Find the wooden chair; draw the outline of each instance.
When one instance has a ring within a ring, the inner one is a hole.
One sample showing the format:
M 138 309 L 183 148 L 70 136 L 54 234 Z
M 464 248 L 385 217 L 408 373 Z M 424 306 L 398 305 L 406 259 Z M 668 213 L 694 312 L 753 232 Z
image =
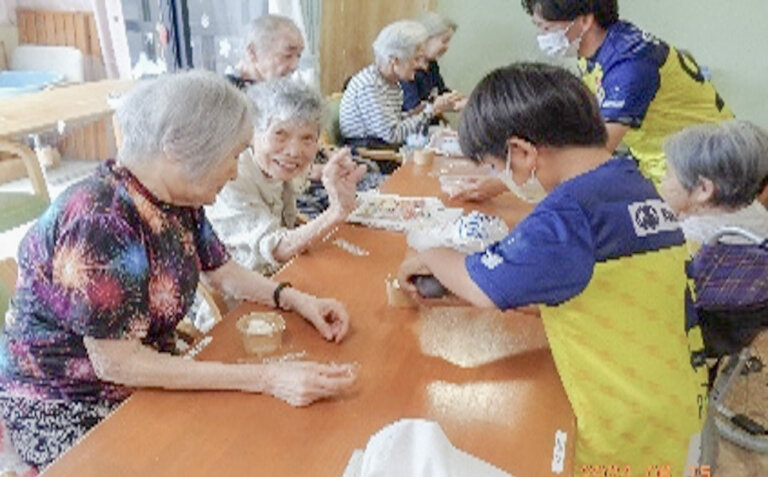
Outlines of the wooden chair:
M 340 127 L 340 104 L 343 93 L 334 93 L 326 98 L 326 102 L 329 113 L 329 119 L 328 124 L 323 134 L 323 141 L 332 146 L 339 146 L 343 143 Z M 382 161 L 402 163 L 402 156 L 396 151 L 384 149 L 380 150 L 361 147 L 356 148 L 357 154 L 364 158 L 376 161 Z
M 222 321 L 223 316 L 228 310 L 227 306 L 223 298 L 202 281 L 198 282 L 197 294 L 208 306 L 211 314 L 214 320 L 214 325 Z M 201 339 L 205 334 L 196 328 L 191 317 L 187 316 L 177 324 L 176 331 L 184 341 L 190 345 Z
M 50 197 L 41 167 L 34 152 L 25 146 L 0 138 L 0 153 L 4 152 L 20 158 L 24 165 L 32 186 L 33 192 L 0 192 L 0 232 L 9 230 L 36 219 L 46 210 L 50 203 Z
M 12 258 L 8 258 L 0 260 L 0 329 L 4 324 L 5 315 L 15 288 L 17 276 L 17 266 L 15 260 Z

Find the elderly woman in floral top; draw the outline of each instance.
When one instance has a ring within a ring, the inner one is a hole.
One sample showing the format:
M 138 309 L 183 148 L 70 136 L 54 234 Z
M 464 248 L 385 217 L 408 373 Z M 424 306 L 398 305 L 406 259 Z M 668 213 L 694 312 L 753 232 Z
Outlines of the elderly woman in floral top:
M 12 440 L 24 460 L 41 468 L 47 465 L 128 396 L 135 387 L 156 387 L 170 389 L 220 389 L 267 393 L 298 406 L 344 391 L 355 379 L 350 366 L 313 363 L 228 364 L 187 360 L 170 354 L 175 326 L 188 311 L 200 276 L 224 294 L 294 310 L 310 321 L 327 340 L 340 342 L 348 330 L 348 317 L 343 306 L 335 300 L 321 299 L 278 284 L 233 262 L 211 227 L 201 206 L 212 203 L 220 189 L 237 174 L 237 158 L 251 137 L 251 110 L 244 96 L 224 80 L 208 73 L 196 72 L 164 77 L 134 89 L 117 111 L 123 135 L 117 163 L 107 162 L 91 177 L 71 187 L 54 202 L 25 237 L 19 248 L 19 281 L 0 341 L 0 410 Z

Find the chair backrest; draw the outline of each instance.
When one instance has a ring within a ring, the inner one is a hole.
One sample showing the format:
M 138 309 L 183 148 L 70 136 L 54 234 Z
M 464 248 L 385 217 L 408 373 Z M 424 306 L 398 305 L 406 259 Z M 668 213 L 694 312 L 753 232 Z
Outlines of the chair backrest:
M 696 284 L 697 306 L 711 310 L 727 310 L 748 309 L 764 307 L 768 308 L 768 240 L 736 227 L 729 227 L 719 231 L 703 245 L 693 259 L 690 268 L 690 273 Z M 724 241 L 729 239 L 738 238 L 736 243 Z
M 66 82 L 84 82 L 84 62 L 83 53 L 76 48 L 65 46 L 47 46 L 23 44 L 13 50 L 10 63 L 10 69 L 15 70 L 44 71 L 51 71 L 62 74 Z
M 329 145 L 340 146 L 342 142 L 342 137 L 340 127 L 340 104 L 342 96 L 342 93 L 332 93 L 326 100 L 329 117 L 325 131 L 326 140 Z
M 8 68 L 8 64 L 6 50 L 4 41 L 0 41 L 0 70 L 4 70 Z
M 17 273 L 17 268 L 15 260 L 12 258 L 8 258 L 0 260 L 0 329 L 4 323 L 5 315 L 15 288 Z
M 714 357 L 730 355 L 749 345 L 758 333 L 768 327 L 768 241 L 742 229 L 728 228 L 720 231 L 704 244 L 688 265 L 688 274 L 695 284 L 695 307 L 697 322 L 701 328 L 707 355 Z M 740 239 L 737 243 L 722 241 L 735 238 Z
M 42 169 L 34 152 L 27 147 L 11 141 L 0 139 L 0 152 L 6 152 L 18 157 L 24 165 L 32 186 L 33 193 L 15 192 L 0 192 L 0 232 L 9 230 L 36 219 L 50 205 L 50 197 Z

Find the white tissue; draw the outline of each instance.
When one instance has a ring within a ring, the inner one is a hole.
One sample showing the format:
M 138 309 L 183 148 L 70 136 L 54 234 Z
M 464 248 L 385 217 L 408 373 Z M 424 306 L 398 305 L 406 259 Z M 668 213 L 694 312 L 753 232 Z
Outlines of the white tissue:
M 404 419 L 387 426 L 372 436 L 364 451 L 355 450 L 342 477 L 344 477 L 508 477 L 512 476 L 488 463 L 453 446 L 437 423 L 420 419 Z
M 499 217 L 487 215 L 473 210 L 468 214 L 459 217 L 454 221 L 420 227 L 414 226 L 408 231 L 407 242 L 410 247 L 419 252 L 432 248 L 441 247 L 448 247 L 464 253 L 474 253 L 482 251 L 492 244 L 501 240 L 509 234 L 509 228 Z

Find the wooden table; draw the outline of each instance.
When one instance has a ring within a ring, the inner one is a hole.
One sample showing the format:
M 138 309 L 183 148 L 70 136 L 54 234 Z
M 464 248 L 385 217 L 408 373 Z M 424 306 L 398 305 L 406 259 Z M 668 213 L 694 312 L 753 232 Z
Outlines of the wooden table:
M 571 475 L 576 422 L 556 371 L 539 319 L 532 315 L 478 311 L 470 308 L 422 310 L 391 308 L 386 305 L 384 277 L 395 272 L 407 248 L 403 235 L 345 225 L 336 234 L 290 264 L 278 277 L 314 294 L 336 297 L 346 303 L 354 324 L 342 345 L 326 344 L 307 322 L 286 312 L 288 328 L 281 353 L 305 353 L 309 359 L 360 363 L 359 381 L 353 393 L 304 408 L 293 408 L 272 397 L 232 392 L 189 392 L 139 391 L 45 472 L 45 476 L 191 476 L 238 475 L 340 477 L 354 448 L 363 448 L 373 432 L 403 417 L 421 417 L 438 421 L 455 445 L 519 477 L 556 475 L 551 470 L 556 431 L 567 432 L 565 472 L 559 475 Z M 264 307 L 244 303 L 212 331 L 213 340 L 197 359 L 236 362 L 245 355 L 234 322 L 242 313 Z M 393 175 L 384 190 L 412 194 L 437 193 L 437 181 L 426 172 L 407 164 Z M 354 256 L 333 244 L 334 238 L 342 238 L 371 252 L 369 256 Z M 511 206 L 513 215 L 529 210 L 513 198 L 500 198 Z
M 118 93 L 128 90 L 135 82 L 128 80 L 104 80 L 63 86 L 7 98 L 0 99 L 0 152 L 6 152 L 19 156 L 28 164 L 30 160 L 36 160 L 34 152 L 18 140 L 29 134 L 56 130 L 60 120 L 66 123 L 68 127 L 86 124 L 105 118 L 112 114 L 114 108 L 107 103 L 107 94 L 114 92 Z M 87 156 L 104 156 L 109 149 L 107 143 L 108 139 L 102 131 L 87 149 L 94 149 Z M 27 172 L 36 190 L 41 189 L 44 184 L 44 180 L 40 173 L 31 171 L 27 164 Z M 86 140 L 79 134 L 77 140 L 82 143 Z M 80 144 L 80 149 L 86 148 L 84 144 Z
M 129 80 L 102 80 L 102 81 L 73 84 L 7 98 L 0 99 L 0 138 L 13 139 L 32 133 L 55 129 L 59 121 L 72 124 L 89 122 L 112 114 L 114 108 L 107 103 L 107 94 L 114 92 L 118 93 L 128 90 L 134 82 Z

